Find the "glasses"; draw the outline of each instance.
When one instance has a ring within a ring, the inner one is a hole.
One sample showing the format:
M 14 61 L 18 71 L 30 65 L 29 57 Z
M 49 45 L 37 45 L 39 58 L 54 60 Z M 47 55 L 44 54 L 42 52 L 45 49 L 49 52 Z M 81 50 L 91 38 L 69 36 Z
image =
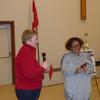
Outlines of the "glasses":
M 76 48 L 80 47 L 79 43 L 78 45 L 73 45 L 72 48 Z

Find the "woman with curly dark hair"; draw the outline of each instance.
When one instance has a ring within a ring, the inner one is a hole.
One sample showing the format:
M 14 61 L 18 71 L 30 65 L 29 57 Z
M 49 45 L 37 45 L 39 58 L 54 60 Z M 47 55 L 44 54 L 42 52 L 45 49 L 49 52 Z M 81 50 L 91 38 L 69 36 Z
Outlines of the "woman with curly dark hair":
M 68 100 L 89 100 L 91 91 L 91 78 L 90 74 L 93 73 L 93 63 L 91 61 L 90 57 L 86 54 L 81 52 L 81 49 L 84 44 L 84 41 L 81 39 L 77 37 L 73 37 L 69 39 L 65 44 L 66 49 L 70 51 L 70 52 L 67 53 L 63 55 L 61 62 L 62 70 L 64 78 L 64 84 L 65 94 L 65 98 Z

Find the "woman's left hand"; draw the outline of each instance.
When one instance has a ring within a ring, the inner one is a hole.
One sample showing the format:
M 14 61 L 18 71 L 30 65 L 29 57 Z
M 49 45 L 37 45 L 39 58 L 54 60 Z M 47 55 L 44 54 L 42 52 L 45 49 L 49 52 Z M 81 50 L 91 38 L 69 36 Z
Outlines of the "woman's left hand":
M 88 70 L 86 64 L 82 69 L 85 74 Z
M 41 66 L 42 67 L 46 70 L 48 66 L 48 62 L 46 61 L 44 61 Z

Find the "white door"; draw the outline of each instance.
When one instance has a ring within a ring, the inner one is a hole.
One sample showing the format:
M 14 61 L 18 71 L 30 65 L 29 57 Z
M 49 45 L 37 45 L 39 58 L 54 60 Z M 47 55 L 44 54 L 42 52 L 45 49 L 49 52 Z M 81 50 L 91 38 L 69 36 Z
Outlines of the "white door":
M 11 34 L 10 25 L 6 25 L 8 26 L 4 28 L 0 28 L 0 85 L 9 84 L 13 83 L 12 82 L 12 66 L 11 55 L 10 57 L 11 53 L 10 55 L 11 51 Z

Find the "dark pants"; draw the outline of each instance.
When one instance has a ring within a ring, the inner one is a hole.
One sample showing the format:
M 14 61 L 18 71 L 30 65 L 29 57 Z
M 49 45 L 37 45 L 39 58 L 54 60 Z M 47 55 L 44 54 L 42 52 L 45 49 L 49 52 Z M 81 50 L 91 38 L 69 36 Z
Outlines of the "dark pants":
M 16 95 L 18 99 L 19 100 L 38 100 L 38 99 L 40 95 L 41 89 L 31 90 L 21 90 L 17 89 L 16 91 Z

